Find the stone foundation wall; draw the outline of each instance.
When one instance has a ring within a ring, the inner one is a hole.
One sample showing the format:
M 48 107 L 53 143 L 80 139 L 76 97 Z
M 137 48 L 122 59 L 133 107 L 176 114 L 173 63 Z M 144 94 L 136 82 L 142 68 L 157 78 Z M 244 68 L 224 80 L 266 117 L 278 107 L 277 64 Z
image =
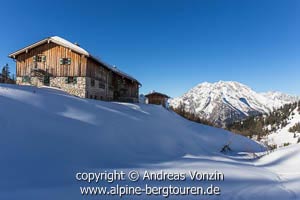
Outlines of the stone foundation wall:
M 76 83 L 67 83 L 66 81 L 67 77 L 50 77 L 50 81 L 49 86 L 51 87 L 55 87 L 61 89 L 66 92 L 72 95 L 84 98 L 86 97 L 86 78 L 84 77 L 79 77 L 75 78 L 77 79 Z M 43 80 L 42 82 L 40 77 L 29 77 L 27 81 L 23 81 L 23 77 L 17 77 L 16 80 L 16 84 L 21 85 L 33 85 L 39 87 L 44 86 Z
M 30 84 L 26 84 L 22 82 L 22 77 L 16 77 L 16 84 L 21 85 L 28 85 Z
M 50 77 L 49 84 L 47 84 L 51 87 L 55 87 L 60 89 L 72 95 L 77 96 L 82 98 L 99 99 L 97 100 L 113 101 L 114 99 L 114 95 L 113 88 L 107 83 L 104 84 L 98 80 L 94 80 L 95 83 L 93 87 L 91 83 L 91 78 L 87 77 L 76 77 L 76 82 L 73 82 L 69 83 L 66 81 L 68 77 Z M 20 85 L 34 85 L 38 87 L 44 86 L 44 84 L 40 77 L 32 77 L 26 81 L 23 81 L 23 77 L 17 77 L 16 79 L 16 83 Z M 128 96 L 121 96 L 114 101 L 131 102 L 138 102 L 138 99 L 136 97 Z
M 72 95 L 84 98 L 86 97 L 86 78 L 84 77 L 79 77 L 75 78 L 77 79 L 76 83 L 67 83 L 66 81 L 67 77 L 50 77 L 50 87 L 55 87 L 59 88 L 68 93 Z
M 29 81 L 29 78 L 28 81 L 24 82 L 23 81 L 23 77 L 17 77 L 16 80 L 16 84 L 21 85 L 33 85 L 39 87 L 43 86 L 44 85 L 43 82 L 44 81 L 42 81 L 37 77 L 31 77 Z
M 94 79 L 95 83 L 93 87 L 91 83 L 91 79 L 90 77 L 86 77 L 86 89 L 87 93 L 86 94 L 86 98 L 102 100 L 110 101 L 113 100 L 113 92 L 109 87 L 107 83 L 104 84 L 105 88 L 100 88 L 99 85 L 100 80 L 95 80 Z M 101 83 L 103 83 L 102 81 Z

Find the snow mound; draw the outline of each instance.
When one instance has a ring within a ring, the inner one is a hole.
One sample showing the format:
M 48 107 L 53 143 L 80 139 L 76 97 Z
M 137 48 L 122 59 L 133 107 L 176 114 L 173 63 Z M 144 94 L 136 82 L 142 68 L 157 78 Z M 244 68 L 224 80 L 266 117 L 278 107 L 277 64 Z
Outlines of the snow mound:
M 41 181 L 39 177 L 34 175 L 36 171 L 46 170 L 50 173 L 49 165 L 58 165 L 53 170 L 65 169 L 115 167 L 137 166 L 146 163 L 152 163 L 173 160 L 187 155 L 218 154 L 225 144 L 230 144 L 233 151 L 248 151 L 255 152 L 263 150 L 261 146 L 255 142 L 244 137 L 222 130 L 190 122 L 167 110 L 160 106 L 139 104 L 108 102 L 76 98 L 61 91 L 49 88 L 39 88 L 28 86 L 5 85 L 0 84 L 0 101 L 1 113 L 0 118 L 1 136 L 1 151 L 0 163 L 6 163 L 0 166 L 1 171 L 10 171 L 12 166 L 18 167 L 22 162 L 22 168 L 13 175 L 9 173 L 3 176 L 18 176 L 23 177 L 30 174 Z M 0 185 L 6 184 L 3 180 L 8 180 L 12 177 L 1 178 Z
M 0 84 L 0 106 L 1 110 L 0 121 L 1 132 L 0 149 L 0 169 L 2 173 L 0 181 L 0 196 L 4 199 L 83 199 L 78 190 L 81 185 L 74 180 L 75 173 L 82 171 L 93 172 L 114 169 L 130 169 L 134 168 L 143 169 L 176 171 L 197 170 L 204 171 L 219 170 L 225 174 L 225 181 L 219 183 L 222 189 L 222 199 L 298 199 L 300 192 L 297 188 L 300 179 L 295 176 L 277 175 L 276 170 L 281 173 L 288 172 L 293 163 L 292 173 L 298 173 L 299 159 L 299 145 L 278 151 L 264 157 L 260 160 L 255 161 L 248 159 L 249 152 L 260 152 L 264 150 L 258 143 L 244 137 L 219 129 L 191 122 L 160 106 L 151 105 L 110 102 L 105 102 L 74 97 L 55 89 Z M 228 143 L 233 151 L 225 155 L 220 153 L 221 148 Z M 156 197 L 141 196 L 129 197 L 123 199 L 161 199 L 160 195 Z M 186 184 L 199 187 L 199 182 L 174 183 L 175 184 Z M 189 196 L 188 199 L 199 199 L 199 196 Z M 160 185 L 169 185 L 171 182 L 161 182 Z M 103 196 L 94 196 L 86 199 L 100 198 Z M 214 195 L 207 198 L 212 199 L 219 199 Z M 205 186 L 211 182 L 200 182 Z M 113 197 L 107 199 L 120 199 Z
M 300 175 L 300 167 L 299 169 L 300 161 L 300 144 L 295 144 L 290 146 L 281 148 L 275 151 L 270 154 L 263 157 L 257 161 L 257 166 L 262 166 L 267 167 L 279 173 L 288 174 L 296 174 Z
M 117 165 L 124 164 L 137 164 L 136 161 L 143 162 L 161 161 L 181 157 L 187 154 L 203 154 L 219 152 L 224 145 L 230 143 L 231 148 L 235 151 L 249 151 L 254 152 L 262 150 L 260 145 L 244 137 L 222 130 L 190 122 L 167 110 L 160 106 L 139 104 L 108 102 L 76 98 L 61 91 L 49 88 L 39 88 L 27 86 L 10 86 L 1 84 L 0 89 L 0 103 L 2 112 L 7 114 L 1 115 L 0 124 L 6 130 L 4 139 L 14 141 L 14 147 L 10 145 L 6 147 L 11 151 L 17 151 L 22 149 L 21 155 L 31 152 L 40 148 L 40 154 L 45 153 L 54 148 L 58 151 L 64 151 L 65 155 L 74 154 L 83 155 L 87 153 L 96 154 L 100 159 L 98 167 L 113 163 Z M 24 139 L 12 140 L 19 137 Z M 65 158 L 72 162 L 72 158 Z
M 292 199 L 300 199 L 300 191 L 299 187 L 300 183 L 300 144 L 295 144 L 287 147 L 281 148 L 257 161 L 256 164 L 259 167 L 263 167 L 273 172 L 277 176 L 278 180 L 282 185 L 285 190 L 288 191 L 293 198 Z

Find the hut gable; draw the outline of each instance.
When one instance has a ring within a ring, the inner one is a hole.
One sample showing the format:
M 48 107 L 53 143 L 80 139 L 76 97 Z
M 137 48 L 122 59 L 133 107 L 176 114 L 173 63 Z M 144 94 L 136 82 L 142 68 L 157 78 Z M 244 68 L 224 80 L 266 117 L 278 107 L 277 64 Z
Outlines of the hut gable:
M 162 93 L 156 92 L 152 92 L 144 96 L 148 99 L 147 100 L 148 104 L 153 104 L 166 106 L 167 102 L 170 97 L 167 95 Z

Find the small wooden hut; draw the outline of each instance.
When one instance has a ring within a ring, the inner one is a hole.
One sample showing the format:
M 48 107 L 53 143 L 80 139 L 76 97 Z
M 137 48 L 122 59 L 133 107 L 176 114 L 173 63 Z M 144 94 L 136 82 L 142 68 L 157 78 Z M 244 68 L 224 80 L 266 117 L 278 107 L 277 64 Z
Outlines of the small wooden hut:
M 150 104 L 163 105 L 165 107 L 167 104 L 167 102 L 170 97 L 168 95 L 161 93 L 157 92 L 154 92 L 150 93 L 144 96 L 148 99 L 147 103 Z

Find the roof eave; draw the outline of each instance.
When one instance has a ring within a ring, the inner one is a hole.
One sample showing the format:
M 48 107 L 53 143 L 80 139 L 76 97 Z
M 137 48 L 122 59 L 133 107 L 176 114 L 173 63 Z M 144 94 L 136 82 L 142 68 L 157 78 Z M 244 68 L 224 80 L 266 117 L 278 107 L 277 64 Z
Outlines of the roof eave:
M 120 75 L 121 76 L 133 81 L 137 82 L 139 86 L 142 86 L 142 84 L 137 80 L 126 75 L 121 73 L 122 72 L 119 72 L 112 70 L 112 67 L 108 65 L 104 62 L 103 62 L 97 58 L 91 55 L 89 57 L 100 64 L 101 64 L 107 68 L 109 70 L 115 73 Z
M 87 55 L 81 52 L 77 51 L 76 50 L 69 47 L 59 42 L 58 42 L 50 37 L 49 37 L 47 38 L 46 38 L 35 43 L 18 50 L 10 54 L 9 55 L 10 58 L 14 58 L 18 55 L 27 51 L 41 45 L 45 43 L 49 43 L 51 42 L 56 44 L 59 45 L 63 46 L 63 47 L 71 49 L 72 51 L 77 53 L 81 55 L 84 55 L 88 57 L 91 55 Z
M 166 98 L 171 98 L 167 95 L 162 93 L 157 92 L 153 92 L 155 93 L 151 93 L 144 96 L 147 97 L 155 94 L 160 95 Z
M 10 58 L 16 58 L 14 57 L 29 50 L 35 47 L 45 43 L 46 42 L 47 42 L 51 39 L 49 38 L 50 37 L 46 38 L 35 43 L 25 47 L 14 52 L 10 54 L 9 55 Z

